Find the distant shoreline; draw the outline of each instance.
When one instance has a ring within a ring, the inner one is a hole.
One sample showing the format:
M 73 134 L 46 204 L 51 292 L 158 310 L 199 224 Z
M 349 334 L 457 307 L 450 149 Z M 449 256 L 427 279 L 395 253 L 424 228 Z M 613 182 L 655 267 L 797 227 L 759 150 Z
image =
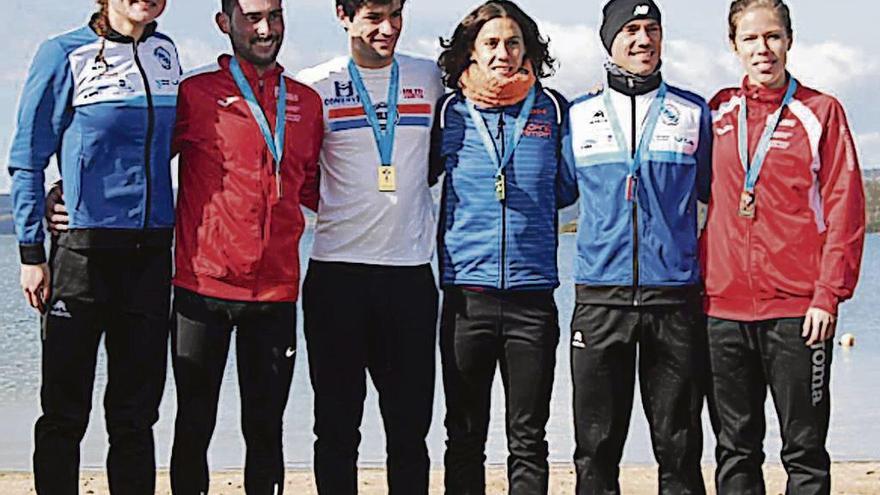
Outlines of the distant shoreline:
M 845 493 L 849 495 L 872 495 L 880 492 L 880 461 L 834 463 L 832 467 L 832 489 L 834 493 Z M 620 478 L 622 492 L 628 495 L 652 495 L 658 492 L 655 466 L 625 466 L 621 469 Z M 243 494 L 243 476 L 240 470 L 211 472 L 211 493 L 217 495 Z M 286 470 L 284 493 L 296 495 L 311 495 L 316 493 L 313 475 L 310 469 Z M 9 472 L 0 472 L 0 491 L 5 495 L 25 495 L 32 492 L 33 482 L 31 473 Z M 377 495 L 387 493 L 385 470 L 380 468 L 361 468 L 359 474 L 359 495 Z M 573 466 L 566 464 L 551 465 L 550 494 L 574 493 L 575 480 Z M 108 493 L 107 481 L 104 472 L 85 471 L 81 473 L 80 493 Z M 785 493 L 785 474 L 781 465 L 767 464 L 764 468 L 767 493 Z M 487 495 L 499 495 L 508 493 L 504 467 L 488 467 L 487 472 Z M 432 470 L 430 494 L 442 494 L 443 474 L 442 470 Z M 170 495 L 168 471 L 160 471 L 156 495 Z M 714 494 L 713 465 L 703 467 L 703 474 L 709 495 Z

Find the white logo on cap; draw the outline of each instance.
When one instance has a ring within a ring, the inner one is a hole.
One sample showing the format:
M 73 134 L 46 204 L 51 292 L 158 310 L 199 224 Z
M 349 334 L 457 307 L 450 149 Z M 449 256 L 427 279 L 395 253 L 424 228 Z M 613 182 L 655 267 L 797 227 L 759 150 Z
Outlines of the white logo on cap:
M 646 5 L 642 4 L 644 5 L 639 5 L 634 8 L 633 15 L 635 16 L 648 15 L 650 10 L 650 9 L 649 5 Z

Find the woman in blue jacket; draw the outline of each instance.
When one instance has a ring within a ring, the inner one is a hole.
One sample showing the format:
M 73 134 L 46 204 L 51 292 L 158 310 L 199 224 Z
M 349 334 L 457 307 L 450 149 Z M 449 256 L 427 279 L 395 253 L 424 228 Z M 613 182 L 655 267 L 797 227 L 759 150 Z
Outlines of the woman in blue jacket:
M 152 426 L 157 419 L 166 371 L 173 202 L 170 174 L 170 139 L 175 117 L 177 87 L 181 72 L 175 47 L 170 39 L 156 31 L 155 19 L 163 12 L 166 1 L 98 0 L 99 9 L 87 26 L 44 41 L 35 57 L 23 91 L 9 160 L 15 228 L 20 247 L 22 288 L 29 304 L 42 313 L 42 412 L 35 428 L 34 470 L 37 493 L 73 493 L 77 491 L 80 443 L 86 429 L 90 411 L 98 345 L 103 333 L 107 352 L 108 380 L 104 401 L 109 444 L 107 464 L 111 493 L 154 494 L 155 468 Z M 61 170 L 69 216 L 69 229 L 53 239 L 48 261 L 43 247 L 44 171 L 53 156 Z
M 553 61 L 534 21 L 511 1 L 490 0 L 470 13 L 458 26 L 439 59 L 446 85 L 455 91 L 439 100 L 431 162 L 435 177 L 445 171 L 439 235 L 439 254 L 444 303 L 441 327 L 441 351 L 447 411 L 446 493 L 485 493 L 484 454 L 488 428 L 491 388 L 496 366 L 500 366 L 506 397 L 510 493 L 546 494 L 548 483 L 547 445 L 545 435 L 559 333 L 553 290 L 559 285 L 556 261 L 558 236 L 557 209 L 576 201 L 576 184 L 563 165 L 560 147 L 566 101 L 556 93 L 541 86 L 537 80 L 551 74 Z

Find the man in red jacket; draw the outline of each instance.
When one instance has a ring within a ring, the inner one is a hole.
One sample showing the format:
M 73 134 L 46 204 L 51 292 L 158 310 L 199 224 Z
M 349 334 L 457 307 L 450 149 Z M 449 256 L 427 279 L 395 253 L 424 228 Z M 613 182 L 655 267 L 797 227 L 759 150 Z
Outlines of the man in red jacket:
M 215 424 L 219 393 L 233 326 L 236 330 L 236 348 L 243 431 L 246 445 L 245 490 L 249 493 L 282 493 L 283 484 L 282 418 L 291 384 L 296 346 L 296 305 L 299 283 L 298 245 L 305 225 L 300 205 L 317 209 L 317 162 L 323 136 L 322 105 L 316 92 L 286 76 L 276 59 L 285 32 L 281 0 L 223 0 L 223 11 L 216 16 L 217 25 L 231 38 L 234 56 L 222 55 L 216 65 L 197 71 L 181 82 L 174 145 L 180 156 L 179 198 L 177 207 L 175 292 L 172 349 L 178 407 L 171 463 L 172 490 L 176 493 L 207 493 L 209 484 L 206 454 Z
M 173 138 L 174 153 L 179 153 L 180 173 L 176 229 L 172 354 L 178 405 L 171 462 L 171 483 L 174 494 L 207 493 L 209 486 L 207 452 L 216 421 L 219 394 L 233 327 L 236 331 L 236 347 L 243 433 L 246 442 L 245 489 L 248 493 L 282 493 L 283 487 L 282 417 L 291 385 L 296 347 L 296 303 L 299 285 L 298 245 L 305 225 L 300 205 L 316 210 L 318 201 L 317 162 L 323 138 L 322 102 L 316 92 L 284 75 L 276 60 L 285 32 L 281 0 L 222 0 L 222 11 L 215 16 L 219 28 L 231 38 L 234 56 L 221 55 L 216 63 L 186 76 L 179 88 L 177 120 Z M 54 230 L 65 230 L 64 207 L 55 208 L 51 193 L 47 210 L 62 213 L 49 219 Z

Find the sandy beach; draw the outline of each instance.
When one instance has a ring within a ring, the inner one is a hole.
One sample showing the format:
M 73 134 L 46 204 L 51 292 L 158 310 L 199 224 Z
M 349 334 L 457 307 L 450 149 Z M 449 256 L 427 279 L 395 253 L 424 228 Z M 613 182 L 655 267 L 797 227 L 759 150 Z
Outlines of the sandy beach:
M 832 493 L 851 495 L 872 495 L 880 493 L 880 462 L 855 462 L 851 463 L 834 463 Z M 623 493 L 628 495 L 657 494 L 656 468 L 645 466 L 623 468 L 620 479 Z M 230 472 L 213 472 L 210 493 L 214 495 L 244 494 L 242 473 Z M 30 473 L 7 473 L 0 473 L 0 493 L 7 495 L 22 495 L 35 493 Z M 307 470 L 292 470 L 287 472 L 285 494 L 308 495 L 316 494 L 312 473 Z M 385 486 L 385 473 L 383 469 L 361 469 L 359 494 L 364 495 L 378 495 L 387 493 Z M 572 466 L 554 465 L 551 475 L 551 494 L 571 494 L 574 490 L 574 475 Z M 81 477 L 81 494 L 108 494 L 106 477 L 102 472 L 85 472 Z M 785 493 L 785 473 L 780 465 L 767 465 L 765 469 L 767 493 L 773 495 Z M 489 469 L 487 494 L 497 495 L 506 494 L 505 470 L 498 467 Z M 442 494 L 442 471 L 436 469 L 431 476 L 431 494 Z M 167 470 L 160 473 L 157 495 L 170 495 Z M 706 466 L 704 472 L 710 495 L 715 493 L 711 482 L 712 466 Z

